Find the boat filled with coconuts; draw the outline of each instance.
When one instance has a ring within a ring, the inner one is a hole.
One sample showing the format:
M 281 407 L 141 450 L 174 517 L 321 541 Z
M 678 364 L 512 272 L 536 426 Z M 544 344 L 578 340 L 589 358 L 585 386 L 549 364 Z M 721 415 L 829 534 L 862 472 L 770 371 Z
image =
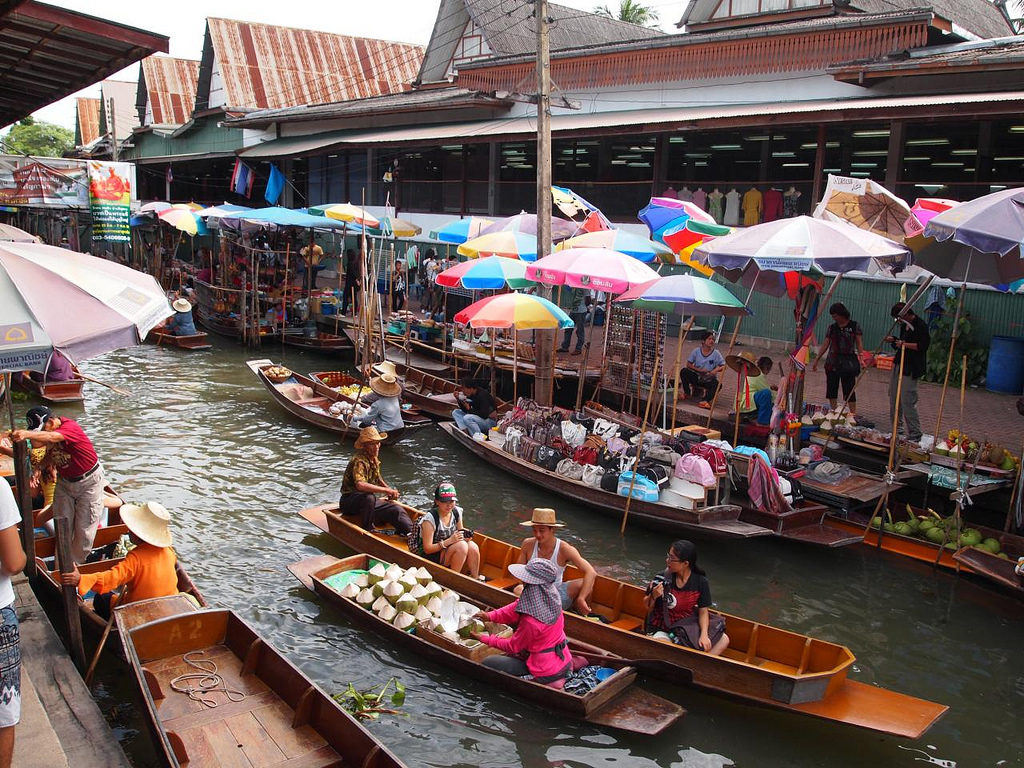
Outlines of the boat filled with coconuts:
M 472 678 L 554 710 L 561 714 L 595 724 L 647 735 L 658 734 L 682 717 L 686 711 L 676 704 L 636 687 L 637 669 L 631 662 L 592 645 L 584 646 L 569 634 L 569 648 L 574 658 L 579 655 L 589 662 L 568 679 L 563 690 L 528 679 L 516 677 L 482 664 L 484 658 L 499 651 L 473 638 L 471 632 L 510 636 L 513 630 L 509 625 L 482 622 L 475 614 L 498 606 L 468 599 L 454 590 L 445 572 L 432 572 L 422 567 L 403 568 L 362 553 L 341 559 L 319 555 L 290 565 L 289 570 L 305 585 L 359 623 L 369 626 L 391 641 L 412 648 L 418 655 L 455 668 Z

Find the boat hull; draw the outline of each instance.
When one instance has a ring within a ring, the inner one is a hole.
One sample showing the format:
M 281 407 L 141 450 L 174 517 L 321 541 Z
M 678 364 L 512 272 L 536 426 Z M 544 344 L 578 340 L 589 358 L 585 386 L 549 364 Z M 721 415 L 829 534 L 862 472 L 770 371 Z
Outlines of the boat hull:
M 212 348 L 208 335 L 204 332 L 199 332 L 195 334 L 183 335 L 176 335 L 162 332 L 154 328 L 147 336 L 146 340 L 157 344 L 157 346 L 173 346 L 181 349 L 190 350 L 203 350 Z

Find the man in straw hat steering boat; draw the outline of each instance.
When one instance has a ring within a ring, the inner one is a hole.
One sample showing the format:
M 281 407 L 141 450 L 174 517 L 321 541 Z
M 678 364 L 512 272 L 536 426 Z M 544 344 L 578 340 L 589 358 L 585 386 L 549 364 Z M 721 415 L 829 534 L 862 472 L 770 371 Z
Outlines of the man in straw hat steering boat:
M 573 608 L 586 617 L 590 612 L 588 601 L 596 579 L 596 571 L 590 563 L 582 557 L 576 548 L 556 536 L 556 529 L 565 527 L 563 523 L 557 520 L 555 510 L 548 508 L 533 508 L 530 521 L 521 522 L 522 526 L 533 528 L 533 536 L 524 539 L 521 545 L 518 562 L 523 565 L 537 558 L 551 561 L 558 572 L 554 583 L 561 600 L 562 608 L 566 610 Z M 583 578 L 567 582 L 563 582 L 563 572 L 568 565 L 572 565 L 583 573 Z
M 398 535 L 407 535 L 413 526 L 411 519 L 403 507 L 393 503 L 401 493 L 386 483 L 381 474 L 381 464 L 379 458 L 379 444 L 389 436 L 385 433 L 380 433 L 376 427 L 370 426 L 362 429 L 355 443 L 356 452 L 350 460 L 344 474 L 341 488 L 340 511 L 347 515 L 358 515 L 363 529 L 392 525 Z M 384 495 L 384 499 L 378 498 L 378 494 Z
M 175 556 L 169 525 L 170 513 L 161 505 L 150 500 L 141 505 L 125 504 L 120 509 L 121 520 L 129 529 L 131 542 L 136 545 L 120 563 L 105 571 L 81 574 L 76 565 L 72 572 L 61 575 L 63 584 L 77 587 L 80 597 L 95 591 L 93 606 L 98 615 L 108 619 L 113 606 L 113 589 L 127 585 L 121 601 L 125 603 L 178 594 L 178 582 Z
M 165 330 L 172 335 L 179 336 L 195 335 L 197 332 L 192 313 L 192 305 L 186 298 L 177 298 L 171 303 L 171 307 L 175 310 L 175 314 L 165 323 Z
M 353 421 L 353 426 L 360 427 L 374 425 L 381 431 L 392 434 L 394 439 L 404 430 L 405 426 L 400 401 L 401 387 L 396 376 L 391 373 L 384 373 L 370 379 L 369 385 L 372 392 L 377 396 L 372 403 L 367 413 L 358 420 Z

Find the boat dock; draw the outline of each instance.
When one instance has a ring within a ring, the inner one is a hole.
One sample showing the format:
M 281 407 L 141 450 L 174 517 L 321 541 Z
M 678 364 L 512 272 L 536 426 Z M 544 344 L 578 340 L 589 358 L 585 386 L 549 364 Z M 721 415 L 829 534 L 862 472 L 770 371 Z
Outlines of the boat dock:
M 20 623 L 22 714 L 16 732 L 13 765 L 24 768 L 130 768 L 129 763 L 80 674 L 75 667 L 24 575 L 13 578 L 15 593 L 15 607 Z

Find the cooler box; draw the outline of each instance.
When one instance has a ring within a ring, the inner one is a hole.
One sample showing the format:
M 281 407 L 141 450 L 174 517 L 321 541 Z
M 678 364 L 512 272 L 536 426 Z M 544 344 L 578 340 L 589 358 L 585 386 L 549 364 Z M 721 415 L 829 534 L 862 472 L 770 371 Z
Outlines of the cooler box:
M 633 480 L 633 472 L 628 471 L 620 474 L 617 489 L 617 493 L 622 496 L 630 496 L 641 501 L 658 502 L 660 496 L 658 487 L 656 483 L 643 475 L 637 475 L 630 494 L 630 485 Z
M 669 486 L 662 491 L 661 501 L 672 506 L 692 510 L 704 505 L 706 501 L 706 489 L 701 485 L 672 475 L 669 482 Z

